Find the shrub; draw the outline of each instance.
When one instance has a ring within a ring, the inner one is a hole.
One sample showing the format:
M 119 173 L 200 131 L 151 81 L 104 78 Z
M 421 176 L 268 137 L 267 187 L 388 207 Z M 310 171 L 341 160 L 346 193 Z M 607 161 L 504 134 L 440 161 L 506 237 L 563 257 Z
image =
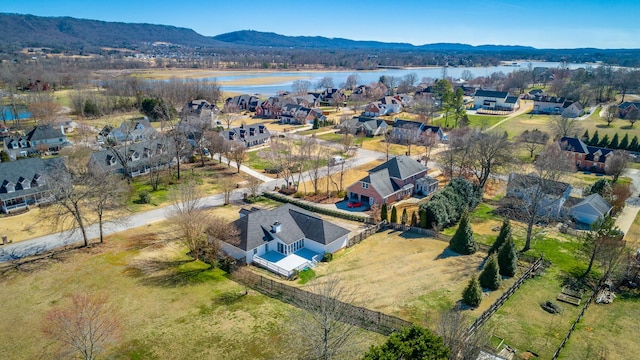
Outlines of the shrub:
M 501 246 L 509 239 L 511 239 L 512 233 L 511 225 L 509 219 L 504 218 L 500 231 L 495 241 L 490 248 L 488 252 L 489 255 L 493 254 L 498 252 Z
M 464 290 L 462 296 L 463 302 L 469 306 L 473 307 L 477 307 L 480 305 L 482 298 L 482 290 L 478 281 L 475 275 L 469 282 L 467 286 Z
M 322 262 L 328 262 L 332 261 L 333 257 L 333 254 L 329 252 L 328 252 L 323 255 Z
M 397 223 L 398 221 L 397 215 L 397 211 L 395 206 L 392 206 L 391 212 L 391 216 L 390 221 L 392 223 Z
M 499 273 L 499 267 L 495 255 L 491 255 L 488 259 L 479 277 L 479 282 L 482 288 L 486 288 L 490 290 L 496 290 L 500 287 L 501 277 Z
M 151 201 L 151 195 L 149 192 L 149 191 L 144 190 L 139 193 L 139 202 L 142 204 L 149 204 Z
M 383 203 L 381 207 L 381 220 L 383 221 L 387 221 L 388 223 L 388 208 L 386 203 Z
M 412 214 L 411 218 L 411 222 L 410 225 L 413 226 L 417 226 L 418 224 L 418 219 L 415 211 L 413 211 Z
M 406 208 L 404 208 L 401 217 L 401 223 L 402 225 L 406 225 L 408 221 L 408 214 Z
M 460 254 L 467 255 L 473 254 L 477 251 L 478 247 L 475 241 L 474 237 L 473 232 L 470 226 L 468 212 L 465 211 L 462 216 L 459 226 L 454 235 L 450 241 L 450 249 L 455 252 Z
M 518 256 L 514 243 L 512 239 L 507 239 L 506 243 L 501 247 L 498 253 L 498 257 L 499 273 L 504 276 L 511 277 L 515 276 L 517 268 L 517 264 Z
M 392 333 L 384 343 L 378 346 L 372 346 L 363 357 L 364 360 L 408 359 L 420 359 L 445 360 L 449 358 L 450 354 L 450 350 L 444 343 L 443 339 L 427 329 L 415 325 L 403 328 L 399 331 Z

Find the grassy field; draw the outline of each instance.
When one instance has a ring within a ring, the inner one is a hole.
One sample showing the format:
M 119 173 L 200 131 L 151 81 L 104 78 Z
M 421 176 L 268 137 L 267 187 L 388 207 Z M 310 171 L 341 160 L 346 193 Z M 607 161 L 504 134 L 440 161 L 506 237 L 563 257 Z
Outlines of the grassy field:
M 288 314 L 297 310 L 286 304 L 252 291 L 245 294 L 245 288 L 229 280 L 224 272 L 187 257 L 185 248 L 171 240 L 175 235 L 162 223 L 109 237 L 103 246 L 70 252 L 53 261 L 24 266 L 22 270 L 6 273 L 1 279 L 0 331 L 4 334 L 0 349 L 4 359 L 54 358 L 54 345 L 40 334 L 45 324 L 45 314 L 54 306 L 64 303 L 71 294 L 81 291 L 107 294 L 123 327 L 122 341 L 107 351 L 106 357 L 117 359 L 175 359 L 198 358 L 221 359 L 268 359 L 281 357 L 290 342 L 286 335 Z M 362 353 L 370 344 L 382 341 L 382 336 L 362 331 L 358 333 Z
M 355 182 L 364 177 L 368 174 L 368 170 L 379 165 L 384 161 L 374 161 L 357 167 L 345 170 L 343 178 L 343 187 L 345 188 Z M 320 193 L 326 192 L 327 186 L 327 181 L 330 181 L 330 191 L 335 192 L 337 191 L 335 187 L 326 175 L 318 180 L 318 186 Z M 304 189 L 307 189 L 307 193 L 313 193 L 313 185 L 311 181 L 307 181 L 298 186 L 298 190 L 304 192 Z M 339 174 L 335 174 L 331 176 L 331 180 L 339 185 Z

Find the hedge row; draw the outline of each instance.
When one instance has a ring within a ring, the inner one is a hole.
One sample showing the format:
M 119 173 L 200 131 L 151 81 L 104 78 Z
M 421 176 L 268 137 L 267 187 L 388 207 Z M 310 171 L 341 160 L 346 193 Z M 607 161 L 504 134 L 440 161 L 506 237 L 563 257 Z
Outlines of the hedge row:
M 310 211 L 316 212 L 322 214 L 344 219 L 352 221 L 365 222 L 369 221 L 369 217 L 357 215 L 329 209 L 312 205 L 306 202 L 304 202 L 285 196 L 270 192 L 265 192 L 262 196 L 278 201 L 293 204 L 303 209 Z

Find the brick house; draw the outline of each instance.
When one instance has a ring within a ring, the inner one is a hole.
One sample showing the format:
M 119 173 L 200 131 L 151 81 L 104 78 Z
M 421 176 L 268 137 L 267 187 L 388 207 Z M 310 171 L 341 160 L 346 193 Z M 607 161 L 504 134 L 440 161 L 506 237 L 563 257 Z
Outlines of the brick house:
M 586 145 L 583 141 L 578 138 L 570 137 L 563 137 L 560 141 L 560 145 L 562 149 L 579 170 L 584 170 L 602 173 L 605 171 L 605 164 L 607 157 L 613 153 L 613 150 L 609 149 L 591 146 Z
M 369 175 L 350 185 L 347 190 L 350 199 L 362 202 L 369 205 L 386 203 L 389 204 L 411 196 L 416 190 L 416 184 L 417 180 L 424 178 L 427 172 L 427 167 L 423 165 L 419 162 L 407 156 L 397 156 L 382 164 L 370 170 Z

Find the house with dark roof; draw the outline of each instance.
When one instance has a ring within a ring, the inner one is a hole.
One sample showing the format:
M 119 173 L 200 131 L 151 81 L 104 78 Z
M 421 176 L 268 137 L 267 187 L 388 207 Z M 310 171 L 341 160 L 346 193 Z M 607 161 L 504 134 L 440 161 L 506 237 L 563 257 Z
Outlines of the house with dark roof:
M 225 104 L 226 106 L 230 106 L 235 107 L 238 109 L 243 110 L 255 111 L 259 100 L 257 96 L 247 94 L 243 94 L 232 97 L 226 99 Z
M 211 123 L 215 114 L 219 112 L 218 107 L 214 104 L 212 104 L 202 98 L 197 100 L 193 100 L 183 106 L 180 113 L 180 117 L 182 121 L 187 120 L 191 120 L 208 121 L 208 123 Z
M 582 170 L 603 173 L 605 172 L 606 159 L 613 154 L 613 150 L 609 149 L 586 145 L 581 139 L 573 137 L 562 137 L 559 142 L 562 150 L 566 153 L 568 157 L 575 165 L 577 169 Z
M 322 106 L 343 106 L 346 99 L 346 96 L 342 93 L 340 89 L 334 88 L 325 89 L 325 90 L 319 94 L 319 104 Z
M 511 173 L 509 176 L 506 195 L 513 198 L 529 203 L 534 200 L 539 201 L 538 215 L 554 218 L 558 217 L 565 202 L 569 197 L 572 188 L 570 184 L 541 178 L 535 174 L 523 174 Z M 539 189 L 543 193 L 538 197 Z
M 9 156 L 13 160 L 19 157 L 25 157 L 39 153 L 46 152 L 59 151 L 62 147 L 70 145 L 66 137 L 59 128 L 48 125 L 36 125 L 30 132 L 23 136 L 16 135 L 3 138 L 4 150 Z
M 347 129 L 351 132 L 357 134 L 355 135 L 362 134 L 366 136 L 371 137 L 386 134 L 389 128 L 388 124 L 382 119 L 362 116 L 356 117 L 346 121 L 342 126 Z
M 89 160 L 89 165 L 98 169 L 103 172 L 113 174 L 119 174 L 129 177 L 135 177 L 147 174 L 153 170 L 167 168 L 175 163 L 175 153 L 172 140 L 169 138 L 164 139 L 160 138 L 141 142 L 110 147 L 100 151 L 92 153 Z
M 316 118 L 320 122 L 326 121 L 326 117 L 321 110 L 317 109 L 311 109 L 300 105 L 294 104 L 289 104 L 284 105 L 281 110 L 280 121 L 284 124 L 295 124 L 299 125 L 312 124 Z
M 248 264 L 252 263 L 289 278 L 294 272 L 313 267 L 320 261 L 325 253 L 333 253 L 347 246 L 349 230 L 321 218 L 310 212 L 291 204 L 286 204 L 274 209 L 244 209 L 240 211 L 240 218 L 230 224 L 239 230 L 239 238 L 233 241 L 227 240 L 222 241 L 222 250 L 231 257 L 243 260 Z
M 577 222 L 590 225 L 610 214 L 612 206 L 598 194 L 594 193 L 586 197 L 581 201 L 570 208 L 569 211 L 570 216 Z
M 562 97 L 557 97 L 546 95 L 544 93 L 540 93 L 533 95 L 529 95 L 526 97 L 534 102 L 532 113 L 541 114 L 561 115 L 566 117 L 573 118 L 580 116 L 584 113 L 584 107 L 579 101 L 572 101 Z
M 395 118 L 392 130 L 392 137 L 395 142 L 402 144 L 409 142 L 416 143 L 424 136 L 435 136 L 440 141 L 446 141 L 446 136 L 441 127 L 437 126 L 427 125 L 419 121 L 406 120 Z
M 126 120 L 121 123 L 120 127 L 116 128 L 111 128 L 107 124 L 99 134 L 103 142 L 120 143 L 118 142 L 130 141 L 137 142 L 139 141 L 150 140 L 158 136 L 158 132 L 151 125 L 149 120 L 145 118 L 136 119 Z
M 420 179 L 425 177 L 427 172 L 427 167 L 423 165 L 419 162 L 408 156 L 397 156 L 380 165 L 375 167 L 369 171 L 369 175 L 363 178 L 347 187 L 347 191 L 351 200 L 360 201 L 367 205 L 380 204 L 390 204 L 408 197 L 418 191 L 416 188 L 416 182 Z
M 264 124 L 258 124 L 248 125 L 242 124 L 241 126 L 222 131 L 220 132 L 220 136 L 227 140 L 240 142 L 247 148 L 263 144 L 269 140 L 271 136 L 269 131 Z
M 49 174 L 57 168 L 63 165 L 61 158 L 51 158 L 47 159 L 35 158 L 29 158 L 16 161 L 0 163 L 0 212 L 5 213 L 9 213 L 26 209 L 30 206 L 45 203 L 51 201 L 49 182 Z
M 496 110 L 503 111 L 512 111 L 518 109 L 519 107 L 518 97 L 514 96 L 509 96 L 508 92 L 484 90 L 479 89 L 474 92 L 474 108 L 477 109 Z
M 640 102 L 634 102 L 626 101 L 618 105 L 618 109 L 619 115 L 620 118 L 625 119 L 628 114 L 633 110 L 637 113 L 639 113 L 640 111 Z

